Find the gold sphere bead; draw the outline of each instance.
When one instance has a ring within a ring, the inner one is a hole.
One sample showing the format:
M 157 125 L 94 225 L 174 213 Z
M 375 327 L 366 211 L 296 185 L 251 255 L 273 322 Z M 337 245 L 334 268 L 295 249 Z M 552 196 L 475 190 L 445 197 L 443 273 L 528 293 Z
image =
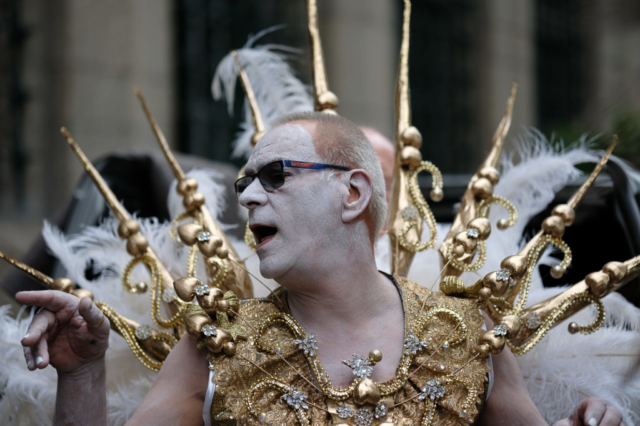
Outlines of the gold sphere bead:
M 471 189 L 474 195 L 475 196 L 480 199 L 485 199 L 491 196 L 493 192 L 493 186 L 491 182 L 486 178 L 479 178 L 472 184 Z
M 211 236 L 211 240 L 213 245 L 217 248 L 223 245 L 223 241 L 221 237 L 217 236 L 213 235 L 215 236 Z
M 174 281 L 174 288 L 179 298 L 185 302 L 191 302 L 195 293 L 195 288 L 202 284 L 197 278 L 193 277 L 184 277 Z
M 194 191 L 197 189 L 198 185 L 197 181 L 193 178 L 184 178 L 179 181 L 176 187 L 176 190 L 178 194 L 184 197 L 189 193 Z
M 478 352 L 481 358 L 486 358 L 489 356 L 490 352 L 490 348 L 488 344 L 485 343 L 478 346 Z
M 585 282 L 588 287 L 593 295 L 600 297 L 605 295 L 610 286 L 610 277 L 605 273 L 600 271 L 588 274 L 585 278 Z
M 542 226 L 543 231 L 547 234 L 551 234 L 553 237 L 560 238 L 562 237 L 565 231 L 565 225 L 563 220 L 558 216 L 549 216 L 543 221 Z
M 128 219 L 120 223 L 117 230 L 118 234 L 121 239 L 125 239 L 138 232 L 139 232 L 139 225 L 137 221 L 132 219 Z
M 440 188 L 436 187 L 430 191 L 430 197 L 434 202 L 438 202 L 442 200 L 444 195 L 443 190 Z
M 216 251 L 216 255 L 221 259 L 225 259 L 228 257 L 229 253 L 228 249 L 224 247 L 219 247 Z
M 52 283 L 51 282 L 50 289 L 54 290 L 58 290 L 66 293 L 70 293 L 73 291 L 74 285 L 74 284 L 70 279 L 66 278 L 57 278 Z
M 183 201 L 183 205 L 187 211 L 192 211 L 196 209 L 204 204 L 204 195 L 199 192 L 190 192 L 184 197 Z
M 219 310 L 221 312 L 227 312 L 230 308 L 230 302 L 227 300 L 218 300 L 217 303 L 217 310 Z
M 565 271 L 564 270 L 560 265 L 556 265 L 551 268 L 550 273 L 553 278 L 557 279 L 561 278 L 564 274 Z
M 627 267 L 623 263 L 614 261 L 612 262 L 607 262 L 602 269 L 603 272 L 607 274 L 610 278 L 610 282 L 614 284 L 618 284 L 626 277 L 627 273 Z
M 212 239 L 210 239 L 206 241 L 197 241 L 198 248 L 203 255 L 207 258 L 213 257 L 216 253 L 216 247 L 213 242 Z
M 325 92 L 320 94 L 317 99 L 317 102 L 321 110 L 329 109 L 334 110 L 338 108 L 339 102 L 338 97 L 334 93 L 330 91 Z
M 580 327 L 576 322 L 572 322 L 568 325 L 568 329 L 569 333 L 574 334 L 578 333 L 580 331 Z
M 566 204 L 561 204 L 554 207 L 551 214 L 554 216 L 557 216 L 561 218 L 566 226 L 570 226 L 574 223 L 575 217 L 575 212 L 573 208 Z
M 211 352 L 215 353 L 219 353 L 223 348 L 226 343 L 232 341 L 232 337 L 230 333 L 226 330 L 218 327 L 216 336 L 209 336 L 205 338 L 205 345 Z
M 420 149 L 422 145 L 423 140 L 420 132 L 415 126 L 410 126 L 403 131 L 401 135 L 401 140 L 404 146 L 410 145 L 418 149 Z
M 204 325 L 212 325 L 213 323 L 211 318 L 207 315 L 200 313 L 194 313 L 196 314 L 189 315 L 185 317 L 185 324 L 188 334 L 197 339 L 201 339 L 201 330 Z
M 369 352 L 369 359 L 375 364 L 381 361 L 383 357 L 383 356 L 380 350 L 375 349 Z
M 479 290 L 479 297 L 483 300 L 488 300 L 492 296 L 492 292 L 491 288 L 487 287 L 484 287 Z
M 223 296 L 222 290 L 216 287 L 209 287 L 209 293 L 201 296 L 196 295 L 199 304 L 208 314 L 212 314 L 216 312 Z
M 422 160 L 422 156 L 419 150 L 412 146 L 406 146 L 401 149 L 400 161 L 402 165 L 407 167 L 411 171 L 415 170 L 421 166 Z
M 228 342 L 223 345 L 223 350 L 226 356 L 234 356 L 236 352 L 236 345 L 232 342 Z
M 89 297 L 92 301 L 94 300 L 94 296 L 92 292 L 88 290 L 80 288 L 75 290 L 74 290 L 70 293 L 81 299 L 85 297 Z
M 516 337 L 519 332 L 521 328 L 521 322 L 520 318 L 516 315 L 508 315 L 501 318 L 500 323 L 507 326 L 507 338 L 512 339 Z
M 497 225 L 498 229 L 503 230 L 509 228 L 509 220 L 504 218 L 499 220 L 498 219 Z
M 360 405 L 368 404 L 375 405 L 380 401 L 381 397 L 380 390 L 375 382 L 368 378 L 364 378 L 364 379 L 360 381 L 354 390 L 353 397 L 355 404 Z
M 477 239 L 469 237 L 466 230 L 455 235 L 453 241 L 455 245 L 462 246 L 466 254 L 467 253 L 472 253 L 476 250 L 477 246 Z
M 523 276 L 526 271 L 527 266 L 527 262 L 525 256 L 516 255 L 512 255 L 504 259 L 501 263 L 501 268 L 509 270 L 512 279 L 518 280 Z
M 143 281 L 141 281 L 135 284 L 135 293 L 139 294 L 144 293 L 147 291 L 148 287 L 147 283 Z
M 188 224 L 183 224 L 178 227 L 178 235 L 182 243 L 188 246 L 192 246 L 198 242 L 197 234 L 203 231 L 203 227 L 199 225 L 192 223 L 186 223 Z
M 500 176 L 499 171 L 495 168 L 490 166 L 486 166 L 481 169 L 478 173 L 479 177 L 488 179 L 493 185 L 495 185 L 499 182 Z
M 479 234 L 478 239 L 482 240 L 486 240 L 490 236 L 491 232 L 491 225 L 489 220 L 485 218 L 480 217 L 472 220 L 467 224 L 467 228 L 472 228 L 477 229 Z
M 483 278 L 483 282 L 485 286 L 491 289 L 493 296 L 499 297 L 503 295 L 507 290 L 509 286 L 509 283 L 501 280 L 497 280 L 497 274 L 495 271 L 488 274 Z
M 148 245 L 148 241 L 142 234 L 138 232 L 128 237 L 126 244 L 126 248 L 128 253 L 132 256 L 137 256 L 135 255 L 141 254 L 147 251 Z
M 503 350 L 506 343 L 506 340 L 504 336 L 496 336 L 494 330 L 492 330 L 485 333 L 480 340 L 481 344 L 487 344 L 489 347 L 489 351 L 494 354 L 498 354 Z
M 255 146 L 263 136 L 264 136 L 265 132 L 257 132 L 253 134 L 251 138 L 251 142 L 252 146 Z
M 455 258 L 459 258 L 463 256 L 465 252 L 464 247 L 460 245 L 453 246 L 452 253 Z

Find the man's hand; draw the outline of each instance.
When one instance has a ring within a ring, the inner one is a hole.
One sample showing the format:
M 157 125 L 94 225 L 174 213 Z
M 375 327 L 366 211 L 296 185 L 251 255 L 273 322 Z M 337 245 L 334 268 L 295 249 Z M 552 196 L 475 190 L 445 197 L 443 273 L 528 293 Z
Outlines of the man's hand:
M 30 325 L 27 333 L 20 343 L 24 346 L 25 357 L 29 370 L 41 369 L 50 364 L 58 371 L 59 375 L 73 375 L 81 372 L 96 361 L 102 361 L 108 345 L 109 329 L 109 322 L 100 309 L 95 306 L 88 297 L 81 300 L 74 296 L 60 291 L 47 290 L 39 291 L 20 292 L 16 294 L 16 300 L 22 304 L 43 307 L 40 311 L 36 313 Z
M 593 397 L 590 397 L 581 401 L 574 409 L 570 416 L 557 422 L 554 426 L 624 426 L 621 412 L 615 407 L 608 405 L 605 400 Z

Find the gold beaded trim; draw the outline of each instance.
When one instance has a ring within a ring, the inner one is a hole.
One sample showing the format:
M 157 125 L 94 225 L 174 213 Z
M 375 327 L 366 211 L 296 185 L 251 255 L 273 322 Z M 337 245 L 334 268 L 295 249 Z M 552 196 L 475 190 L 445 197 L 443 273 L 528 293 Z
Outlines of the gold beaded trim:
M 228 267 L 225 261 L 216 257 L 207 258 L 207 262 L 213 267 L 215 267 L 216 273 L 211 279 L 209 285 L 215 287 L 219 287 L 226 279 L 228 272 Z
M 147 368 L 153 371 L 157 371 L 162 367 L 163 361 L 159 361 L 153 356 L 148 354 L 140 345 L 135 335 L 135 330 L 127 324 L 124 320 L 113 308 L 106 304 L 101 302 L 95 302 L 96 306 L 101 309 L 104 314 L 123 337 L 138 360 Z M 154 333 L 150 338 L 162 341 L 168 344 L 173 349 L 178 340 L 171 334 L 161 331 L 154 331 Z
M 432 177 L 432 188 L 441 190 L 443 185 L 441 172 L 433 163 L 426 161 L 422 161 L 420 166 L 415 171 L 409 172 L 408 181 L 409 192 L 413 202 L 419 214 L 419 218 L 404 219 L 398 237 L 398 242 L 402 247 L 411 252 L 419 252 L 433 247 L 437 240 L 437 232 L 436 221 L 423 196 L 418 183 L 418 174 L 423 171 L 427 171 L 431 173 Z M 426 222 L 430 232 L 430 236 L 429 240 L 423 243 L 419 241 L 408 241 L 407 234 L 412 227 L 418 224 L 418 220 L 423 220 Z
M 492 204 L 496 204 L 500 205 L 506 209 L 508 213 L 508 219 L 506 224 L 506 228 L 514 226 L 518 219 L 518 215 L 516 207 L 509 201 L 505 198 L 497 195 L 492 195 L 492 196 L 480 202 L 478 209 L 479 212 L 478 217 L 482 217 L 487 218 L 489 213 L 489 209 Z
M 441 307 L 435 307 L 426 312 L 417 322 L 417 328 L 421 333 L 423 332 L 427 322 L 440 313 L 451 317 L 456 324 L 455 334 L 448 339 L 449 340 L 444 343 L 449 346 L 454 346 L 462 342 L 467 337 L 468 328 L 461 315 L 452 309 Z
M 597 311 L 597 316 L 595 321 L 591 324 L 584 326 L 579 326 L 578 331 L 583 334 L 590 334 L 598 330 L 603 324 L 606 316 L 604 306 L 600 300 L 588 292 L 584 292 L 573 295 L 564 301 L 546 317 L 542 324 L 538 327 L 531 337 L 523 345 L 514 345 L 511 341 L 507 340 L 507 344 L 515 355 L 524 355 L 543 339 L 544 337 L 554 325 L 564 314 L 568 310 L 575 304 L 579 302 L 585 302 L 594 306 Z
M 273 379 L 263 379 L 263 380 L 256 382 L 250 389 L 246 396 L 245 401 L 247 408 L 253 416 L 262 420 L 259 413 L 257 401 L 258 393 L 270 388 L 282 392 L 283 394 L 291 391 L 291 387 L 288 385 Z M 289 406 L 293 410 L 298 420 L 302 426 L 311 426 L 305 412 L 305 409 L 301 407 L 296 409 L 297 408 Z
M 447 257 L 451 265 L 453 265 L 456 269 L 468 272 L 472 272 L 476 271 L 482 267 L 486 261 L 486 243 L 482 240 L 478 240 L 477 245 L 478 248 L 476 261 L 474 263 L 468 264 L 460 261 L 454 256 L 453 251 L 454 246 L 455 245 L 451 244 L 447 252 Z

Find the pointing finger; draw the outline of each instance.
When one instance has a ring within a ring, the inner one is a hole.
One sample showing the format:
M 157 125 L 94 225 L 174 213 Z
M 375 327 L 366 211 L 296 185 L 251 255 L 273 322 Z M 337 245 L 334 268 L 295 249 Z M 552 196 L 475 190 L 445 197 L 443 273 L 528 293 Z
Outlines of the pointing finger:
M 87 297 L 84 297 L 80 302 L 78 309 L 79 314 L 85 321 L 90 332 L 96 334 L 101 335 L 109 331 L 109 321 L 101 310 Z
M 16 294 L 16 300 L 20 303 L 31 306 L 41 306 L 53 312 L 57 312 L 67 308 L 72 312 L 74 311 L 78 300 L 76 296 L 56 290 L 44 290 L 40 291 L 30 291 L 20 292 Z

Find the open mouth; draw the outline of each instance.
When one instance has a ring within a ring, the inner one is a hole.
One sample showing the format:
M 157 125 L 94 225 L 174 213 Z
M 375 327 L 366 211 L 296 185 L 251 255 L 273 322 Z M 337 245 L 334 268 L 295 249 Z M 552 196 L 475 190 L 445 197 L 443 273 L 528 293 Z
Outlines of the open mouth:
M 256 247 L 263 245 L 274 237 L 278 231 L 276 227 L 259 224 L 250 226 L 250 228 L 256 241 Z

